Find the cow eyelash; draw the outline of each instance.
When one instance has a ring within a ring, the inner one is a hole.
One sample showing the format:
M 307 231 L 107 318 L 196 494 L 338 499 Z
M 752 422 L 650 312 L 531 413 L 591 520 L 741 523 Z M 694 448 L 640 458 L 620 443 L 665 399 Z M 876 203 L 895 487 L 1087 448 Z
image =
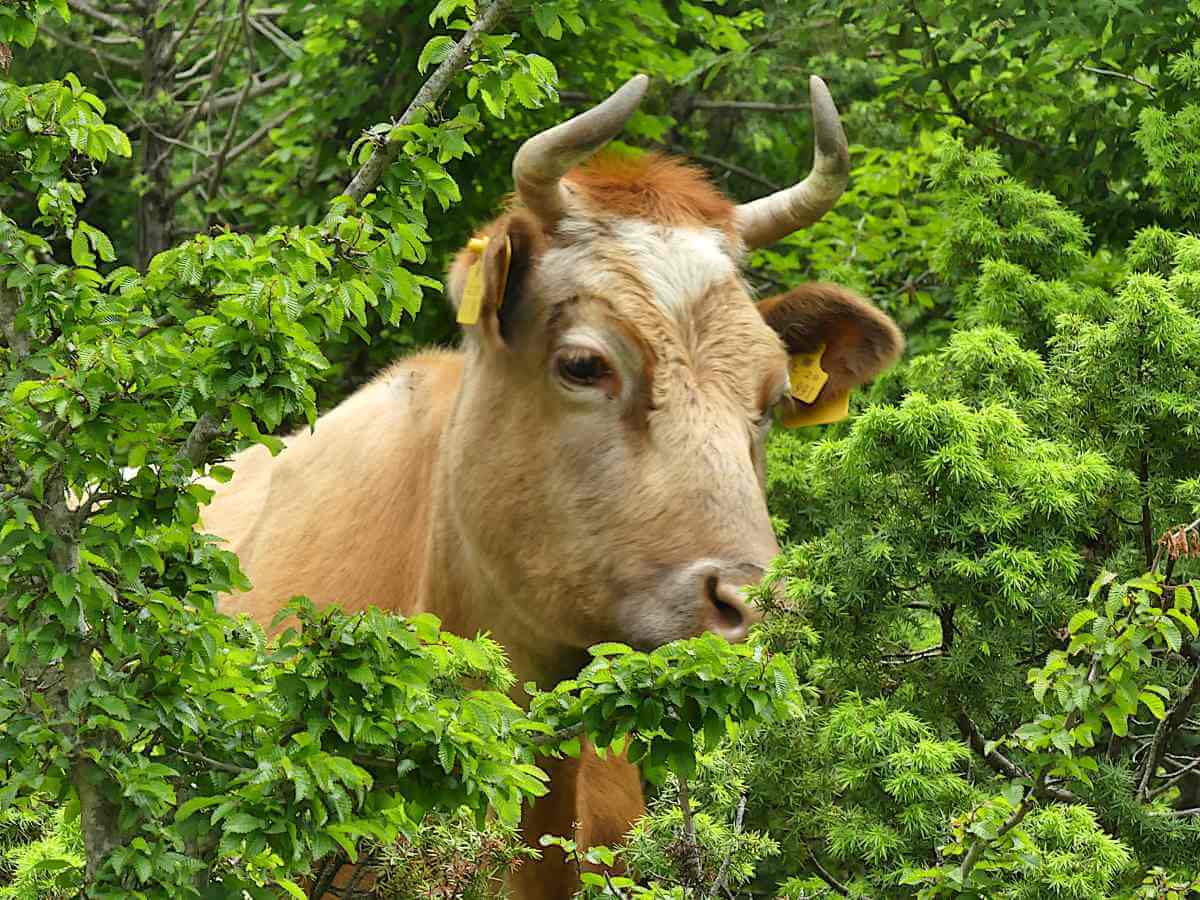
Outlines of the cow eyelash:
M 582 386 L 592 386 L 610 374 L 612 370 L 602 355 L 585 351 L 578 351 L 560 356 L 557 362 L 557 370 L 560 377 L 569 383 Z

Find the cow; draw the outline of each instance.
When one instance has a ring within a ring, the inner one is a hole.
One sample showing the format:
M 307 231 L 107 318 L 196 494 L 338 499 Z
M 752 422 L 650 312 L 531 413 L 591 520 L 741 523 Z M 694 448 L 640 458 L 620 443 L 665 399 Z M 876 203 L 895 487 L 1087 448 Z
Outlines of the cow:
M 636 76 L 596 107 L 527 140 L 513 159 L 515 193 L 503 214 L 479 230 L 450 266 L 446 291 L 464 327 L 461 350 L 431 350 L 401 359 L 306 430 L 285 439 L 286 451 L 274 458 L 259 446 L 236 455 L 232 482 L 219 487 L 202 520 L 237 552 L 254 588 L 223 600 L 223 609 L 267 624 L 292 594 L 355 611 L 370 605 L 404 614 L 432 611 L 447 630 L 469 636 L 486 631 L 504 647 L 518 682 L 548 687 L 579 672 L 595 643 L 615 641 L 646 649 L 707 631 L 740 642 L 760 615 L 742 591 L 758 581 L 779 550 L 765 503 L 765 439 L 773 421 L 818 422 L 840 415 L 849 393 L 898 358 L 904 341 L 892 320 L 869 303 L 834 284 L 808 284 L 756 304 L 738 269 L 746 253 L 809 225 L 830 209 L 848 182 L 849 155 L 837 110 L 822 79 L 810 79 L 816 153 L 811 174 L 788 189 L 739 206 L 722 195 L 701 171 L 674 157 L 596 152 L 621 130 L 647 90 L 646 76 Z M 525 839 L 574 833 L 581 847 L 618 843 L 644 809 L 640 774 L 625 758 L 584 752 L 579 759 L 543 759 L 551 790 L 522 816 Z M 574 868 L 556 849 L 511 875 L 511 891 L 522 900 L 570 897 L 575 885 Z

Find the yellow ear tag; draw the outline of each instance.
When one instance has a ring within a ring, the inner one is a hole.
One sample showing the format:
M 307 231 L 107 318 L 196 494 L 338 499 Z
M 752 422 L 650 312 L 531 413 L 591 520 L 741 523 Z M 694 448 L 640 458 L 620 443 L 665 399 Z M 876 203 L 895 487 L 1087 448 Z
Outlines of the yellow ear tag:
M 477 324 L 480 315 L 484 288 L 484 276 L 483 267 L 484 257 L 489 241 L 487 237 L 471 239 L 468 244 L 468 250 L 478 255 L 469 270 L 457 316 L 457 323 L 466 325 Z
M 820 367 L 821 359 L 826 348 L 825 344 L 821 342 L 813 352 L 795 354 L 791 356 L 789 372 L 790 390 L 792 397 L 805 403 L 813 403 L 830 376 Z
M 481 311 L 485 285 L 484 272 L 484 261 L 490 239 L 486 237 L 471 239 L 468 244 L 468 250 L 479 255 L 469 269 L 457 317 L 458 324 L 477 324 Z M 500 261 L 500 268 L 496 290 L 497 301 L 502 303 L 505 294 L 511 254 L 511 239 L 506 235 Z
M 799 407 L 791 411 L 781 409 L 779 416 L 779 424 L 786 428 L 828 424 L 848 418 L 848 406 L 850 391 L 826 399 L 812 407 Z
M 848 416 L 849 391 L 815 402 L 829 378 L 828 373 L 821 368 L 821 361 L 827 346 L 823 342 L 812 352 L 791 355 L 789 371 L 790 394 L 798 402 L 780 407 L 779 423 L 788 428 L 826 424 L 842 420 Z

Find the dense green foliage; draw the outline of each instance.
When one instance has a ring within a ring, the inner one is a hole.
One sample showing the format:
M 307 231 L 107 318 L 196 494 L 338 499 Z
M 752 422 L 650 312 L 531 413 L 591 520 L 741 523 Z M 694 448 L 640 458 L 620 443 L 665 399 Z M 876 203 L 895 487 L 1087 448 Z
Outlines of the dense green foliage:
M 1200 571 L 1200 241 L 1200 3 L 949 3 L 535 1 L 469 39 L 468 26 L 492 7 L 471 2 L 186 0 L 18 0 L 0 7 L 0 897 L 319 896 L 346 860 L 368 860 L 374 897 L 496 896 L 505 870 L 530 856 L 513 831 L 522 802 L 544 791 L 538 755 L 577 752 L 581 738 L 630 754 L 654 785 L 648 811 L 623 848 L 578 848 L 569 834 L 547 837 L 579 863 L 586 896 L 1181 897 L 1200 891 Z M 601 645 L 583 673 L 519 707 L 498 645 L 442 632 L 437 621 L 289 607 L 296 626 L 275 640 L 216 611 L 216 597 L 245 583 L 235 558 L 194 527 L 230 453 L 311 421 L 394 355 L 420 343 L 455 340 L 440 285 L 449 257 L 499 205 L 516 143 L 641 70 L 657 80 L 625 143 L 694 156 L 731 195 L 748 199 L 807 170 L 806 75 L 827 76 L 853 142 L 852 188 L 819 224 L 751 257 L 748 279 L 766 294 L 815 277 L 852 285 L 897 318 L 909 336 L 907 359 L 854 401 L 849 422 L 772 435 L 767 492 L 784 549 L 759 599 L 772 613 L 746 646 L 704 638 L 643 653 Z M 427 104 L 408 105 L 465 40 L 467 62 Z M 379 158 L 392 161 L 358 189 L 342 188 Z M 620 857 L 624 876 L 589 871 Z

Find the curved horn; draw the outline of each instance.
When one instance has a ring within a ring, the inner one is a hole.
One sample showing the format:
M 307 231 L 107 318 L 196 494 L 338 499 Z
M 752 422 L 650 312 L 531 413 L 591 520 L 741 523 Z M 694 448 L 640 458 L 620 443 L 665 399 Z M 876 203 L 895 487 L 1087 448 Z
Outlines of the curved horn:
M 513 176 L 517 194 L 523 203 L 539 217 L 545 225 L 552 226 L 564 215 L 564 190 L 559 180 L 572 167 L 583 161 L 620 132 L 644 96 L 649 82 L 647 75 L 639 74 L 632 78 L 599 105 L 529 139 L 520 147 L 513 161 Z
M 835 104 L 823 79 L 814 75 L 809 79 L 815 144 L 813 169 L 805 179 L 792 187 L 738 206 L 735 213 L 735 226 L 748 248 L 762 247 L 773 243 L 793 232 L 812 225 L 833 206 L 848 184 L 849 156 L 847 142 Z

